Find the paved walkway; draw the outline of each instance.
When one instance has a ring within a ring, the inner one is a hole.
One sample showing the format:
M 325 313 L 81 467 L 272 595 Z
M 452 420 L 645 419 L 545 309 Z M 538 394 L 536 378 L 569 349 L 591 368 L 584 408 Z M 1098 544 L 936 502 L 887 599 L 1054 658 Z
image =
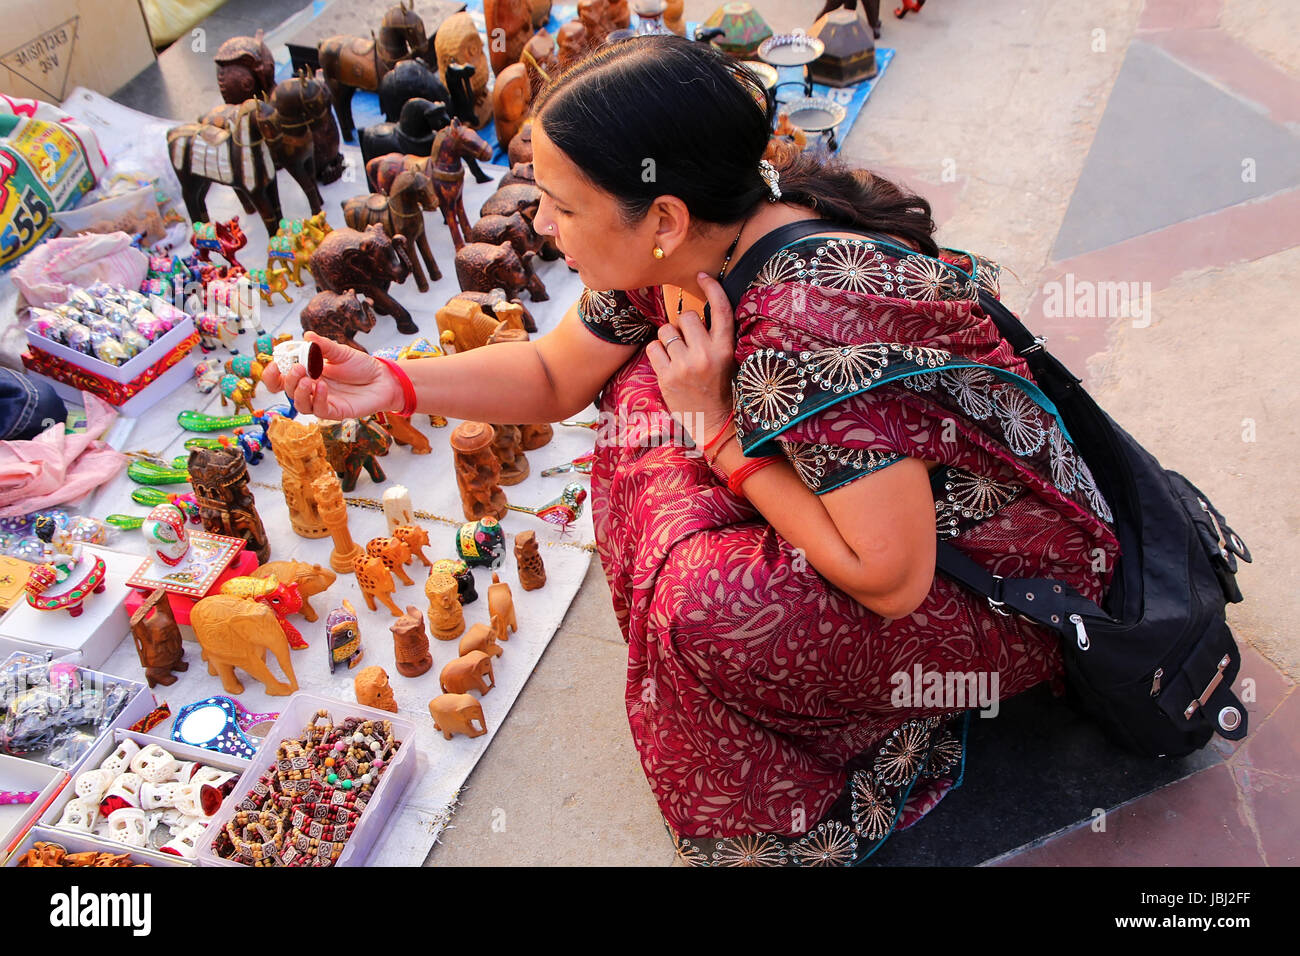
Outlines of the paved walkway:
M 1161 768 L 1158 784 L 1109 749 L 1093 747 L 1040 771 L 1006 739 L 989 744 L 984 765 L 1041 778 L 1076 772 L 1078 783 L 1049 793 L 984 771 L 975 752 L 966 782 L 881 863 L 994 861 L 1010 865 L 1295 864 L 1300 832 L 1292 808 L 1300 781 L 1300 705 L 1292 678 L 1300 671 L 1295 568 L 1300 567 L 1300 511 L 1294 499 L 1297 387 L 1284 359 L 1297 356 L 1294 314 L 1300 239 L 1300 5 L 1228 0 L 1102 0 L 1097 4 L 936 1 L 900 23 L 886 11 L 883 42 L 899 53 L 842 151 L 848 159 L 905 182 L 934 203 L 943 243 L 981 252 L 1005 264 L 1004 297 L 1090 385 L 1101 404 L 1169 466 L 1184 471 L 1218 504 L 1255 553 L 1239 580 L 1248 602 L 1230 609 L 1229 620 L 1248 650 L 1238 687 L 1250 710 L 1251 735 L 1242 746 L 1209 748 L 1194 760 Z M 493 746 L 471 775 L 452 829 L 430 856 L 430 863 L 670 864 L 675 858 L 631 744 L 622 702 L 625 653 L 598 560 Z M 777 0 L 757 4 L 775 30 L 807 27 L 817 4 Z M 962 839 L 974 832 L 1024 835 L 980 858 L 962 859 Z M 687 0 L 686 17 L 700 21 L 714 8 L 713 0 Z

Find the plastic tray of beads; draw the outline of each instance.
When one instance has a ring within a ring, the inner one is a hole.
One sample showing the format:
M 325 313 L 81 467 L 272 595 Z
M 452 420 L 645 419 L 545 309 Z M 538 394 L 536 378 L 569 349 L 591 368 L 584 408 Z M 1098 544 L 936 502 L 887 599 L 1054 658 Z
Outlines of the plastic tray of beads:
M 61 837 L 74 836 L 89 845 L 83 848 L 116 853 L 128 850 L 139 858 L 156 864 L 178 859 L 174 854 L 161 852 L 159 846 L 170 837 L 166 827 L 156 827 L 158 844 L 145 847 L 126 846 L 112 841 L 102 834 L 102 820 L 92 832 L 60 826 L 60 820 L 69 801 L 77 797 L 75 784 L 77 774 L 97 769 L 124 740 L 130 740 L 143 749 L 154 743 L 179 760 L 192 762 L 219 770 L 234 773 L 240 777 L 231 793 L 235 793 L 250 762 L 238 757 L 188 745 L 169 739 L 119 728 L 99 741 L 86 757 L 69 786 L 65 787 L 41 814 L 38 825 L 48 833 L 57 833 Z M 210 831 L 219 814 L 209 824 Z
M 246 866 L 241 860 L 222 858 L 214 848 L 214 843 L 239 811 L 239 806 L 263 775 L 274 771 L 281 742 L 300 738 L 319 711 L 327 711 L 330 724 L 339 725 L 349 717 L 391 722 L 394 740 L 400 743 L 395 755 L 383 770 L 371 796 L 334 866 L 364 866 L 371 850 L 382 833 L 388 819 L 398 808 L 415 769 L 415 724 L 393 713 L 339 700 L 299 692 L 290 697 L 279 717 L 263 739 L 263 744 L 235 789 L 226 800 L 208 830 L 209 837 L 200 843 L 198 861 L 203 866 Z

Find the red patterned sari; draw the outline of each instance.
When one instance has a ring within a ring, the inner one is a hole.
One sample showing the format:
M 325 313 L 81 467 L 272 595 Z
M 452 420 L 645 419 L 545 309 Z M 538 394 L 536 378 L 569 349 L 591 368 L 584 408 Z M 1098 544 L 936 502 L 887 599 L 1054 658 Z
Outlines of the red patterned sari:
M 859 863 L 895 829 L 911 825 L 959 781 L 964 765 L 964 729 L 972 709 L 1012 696 L 1062 673 L 1058 637 L 1035 624 L 996 612 L 985 599 L 938 575 L 925 602 L 905 619 L 884 620 L 829 583 L 744 500 L 730 493 L 674 426 L 642 349 L 612 377 L 599 398 L 602 421 L 619 423 L 619 432 L 599 434 L 592 476 L 592 504 L 598 548 L 629 654 L 626 704 L 640 760 L 679 852 L 687 862 L 737 865 Z M 1102 599 L 1118 552 L 1107 506 L 1052 407 L 977 303 L 980 283 L 997 293 L 997 266 L 982 258 L 946 249 L 938 260 L 878 241 L 810 236 L 783 247 L 760 271 L 737 307 L 736 421 L 746 455 L 785 452 L 810 491 L 819 495 L 910 456 L 940 464 L 932 473 L 938 534 L 998 575 L 1061 578 L 1095 601 Z M 594 335 L 644 345 L 667 318 L 661 289 L 584 293 L 578 311 Z

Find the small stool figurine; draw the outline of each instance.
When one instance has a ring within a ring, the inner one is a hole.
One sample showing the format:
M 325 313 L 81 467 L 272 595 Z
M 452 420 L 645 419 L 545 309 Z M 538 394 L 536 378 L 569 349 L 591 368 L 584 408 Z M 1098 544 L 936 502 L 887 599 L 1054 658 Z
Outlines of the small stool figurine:
M 361 636 L 356 612 L 348 600 L 344 599 L 341 606 L 330 611 L 325 620 L 325 629 L 329 654 L 329 667 L 332 674 L 338 664 L 347 663 L 349 668 L 355 667 L 362 657 Z
M 463 612 L 459 598 L 457 580 L 449 574 L 441 573 L 431 573 L 425 582 L 425 592 L 429 602 L 429 623 L 434 637 L 444 641 L 453 640 L 461 635 L 465 628 Z
M 432 667 L 432 659 L 429 649 L 429 642 L 422 615 L 418 607 L 408 604 L 405 614 L 390 626 L 394 639 L 394 653 L 397 670 L 402 676 L 412 678 L 421 676 Z

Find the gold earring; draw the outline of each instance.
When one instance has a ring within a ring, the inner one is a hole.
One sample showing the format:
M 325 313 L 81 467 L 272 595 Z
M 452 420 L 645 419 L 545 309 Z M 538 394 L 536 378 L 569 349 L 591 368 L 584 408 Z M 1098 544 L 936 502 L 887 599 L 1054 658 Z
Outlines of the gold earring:
M 653 254 L 656 259 L 663 259 L 666 255 L 663 249 L 657 245 L 653 248 Z

